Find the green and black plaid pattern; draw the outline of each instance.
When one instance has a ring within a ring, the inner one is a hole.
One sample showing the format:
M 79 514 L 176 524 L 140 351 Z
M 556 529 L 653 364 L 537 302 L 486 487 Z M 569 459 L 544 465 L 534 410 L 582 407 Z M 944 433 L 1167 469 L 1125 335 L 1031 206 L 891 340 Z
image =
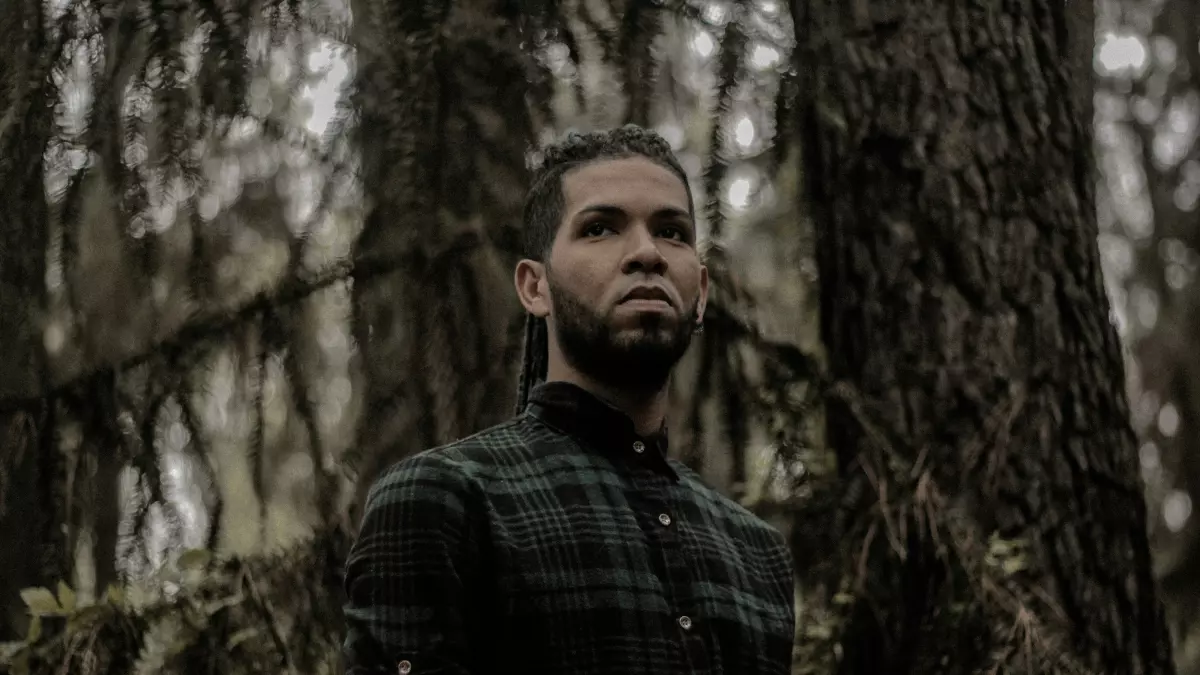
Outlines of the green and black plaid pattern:
M 629 419 L 573 385 L 550 383 L 535 391 L 528 411 L 514 420 L 445 447 L 421 453 L 390 468 L 372 487 L 358 538 L 348 560 L 346 574 L 348 633 L 344 648 L 349 675 L 418 674 L 639 675 L 689 674 L 784 675 L 790 672 L 794 624 L 791 556 L 779 532 L 705 484 L 693 472 L 664 454 L 666 436 L 638 437 Z

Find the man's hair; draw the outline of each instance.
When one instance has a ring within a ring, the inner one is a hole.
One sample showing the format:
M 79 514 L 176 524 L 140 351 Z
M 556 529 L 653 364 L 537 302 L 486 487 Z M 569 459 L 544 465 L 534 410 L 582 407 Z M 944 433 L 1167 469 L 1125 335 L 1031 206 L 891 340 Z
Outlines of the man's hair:
M 563 140 L 542 149 L 542 160 L 533 170 L 531 187 L 524 202 L 522 247 L 524 256 L 549 266 L 550 253 L 562 220 L 565 203 L 563 192 L 563 177 L 571 170 L 599 161 L 642 157 L 661 165 L 679 177 L 687 192 L 689 212 L 694 216 L 693 195 L 685 172 L 665 139 L 653 131 L 631 124 L 609 130 L 585 133 L 570 132 Z M 524 354 L 519 384 L 517 408 L 518 415 L 526 407 L 530 391 L 545 378 L 548 364 L 546 322 L 530 314 L 526 320 Z
M 683 183 L 687 192 L 689 211 L 694 215 L 693 197 L 686 174 L 672 151 L 668 142 L 655 132 L 632 124 L 610 130 L 586 133 L 570 133 L 561 141 L 542 149 L 542 161 L 534 168 L 532 185 L 525 199 L 523 221 L 523 253 L 525 257 L 546 263 L 561 222 L 564 205 L 563 178 L 569 171 L 597 161 L 644 157 L 673 172 Z

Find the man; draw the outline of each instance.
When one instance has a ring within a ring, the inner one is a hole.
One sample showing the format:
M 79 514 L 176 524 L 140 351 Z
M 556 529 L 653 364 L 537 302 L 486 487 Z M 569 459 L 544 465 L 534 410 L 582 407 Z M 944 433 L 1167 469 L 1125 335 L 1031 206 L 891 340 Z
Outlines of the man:
M 569 138 L 547 151 L 525 205 L 525 254 L 514 271 L 516 291 L 529 316 L 518 416 L 504 424 L 396 463 L 372 486 L 358 539 L 348 559 L 345 655 L 349 674 L 665 675 L 669 674 L 784 675 L 790 672 L 794 622 L 791 557 L 780 534 L 666 455 L 665 419 L 669 375 L 703 320 L 709 278 L 697 252 L 693 201 L 686 177 L 664 140 L 652 133 L 633 126 Z

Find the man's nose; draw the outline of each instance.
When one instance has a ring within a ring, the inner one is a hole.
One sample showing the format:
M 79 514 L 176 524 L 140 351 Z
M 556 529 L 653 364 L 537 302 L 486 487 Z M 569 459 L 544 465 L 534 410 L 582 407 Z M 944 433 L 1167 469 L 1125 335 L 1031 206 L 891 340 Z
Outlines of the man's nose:
M 628 251 L 623 264 L 623 272 L 630 274 L 637 272 L 659 274 L 664 274 L 667 267 L 667 261 L 658 248 L 658 244 L 649 229 L 644 226 L 627 228 L 627 236 L 631 239 L 628 243 Z

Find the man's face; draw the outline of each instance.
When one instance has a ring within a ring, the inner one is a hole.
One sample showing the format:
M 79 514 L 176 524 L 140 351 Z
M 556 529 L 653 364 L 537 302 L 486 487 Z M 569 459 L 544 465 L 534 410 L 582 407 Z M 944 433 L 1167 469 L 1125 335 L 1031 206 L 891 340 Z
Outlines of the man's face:
M 701 264 L 695 246 L 695 228 L 688 211 L 688 195 L 682 182 L 672 171 L 641 157 L 593 162 L 570 172 L 563 177 L 564 213 L 545 271 L 545 283 L 550 302 L 548 324 L 566 361 L 582 374 L 613 387 L 652 390 L 660 388 L 686 350 L 703 309 L 707 293 L 707 269 Z

